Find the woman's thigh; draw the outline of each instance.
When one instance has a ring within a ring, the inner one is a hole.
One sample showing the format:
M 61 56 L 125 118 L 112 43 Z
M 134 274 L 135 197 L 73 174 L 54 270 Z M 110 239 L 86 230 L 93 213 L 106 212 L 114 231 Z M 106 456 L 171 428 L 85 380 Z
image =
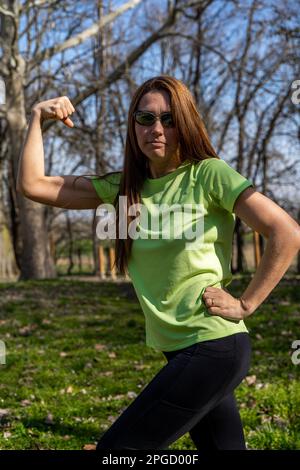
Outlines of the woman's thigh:
M 190 436 L 196 447 L 199 451 L 216 450 L 246 450 L 245 440 L 243 428 L 234 393 L 233 391 L 220 401 L 218 405 L 206 414 L 189 432 Z
M 212 409 L 229 393 L 239 384 L 248 371 L 250 354 L 250 346 L 248 334 L 237 334 L 222 339 L 202 342 L 172 353 L 166 353 L 169 362 L 164 366 L 139 395 L 104 434 L 97 445 L 97 449 L 166 449 L 169 445 L 191 429 Z

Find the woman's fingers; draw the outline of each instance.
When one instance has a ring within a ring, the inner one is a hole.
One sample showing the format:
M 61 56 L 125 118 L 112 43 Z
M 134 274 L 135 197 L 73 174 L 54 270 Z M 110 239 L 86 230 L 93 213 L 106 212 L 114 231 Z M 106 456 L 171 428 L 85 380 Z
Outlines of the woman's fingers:
M 64 97 L 64 102 L 65 106 L 63 109 L 63 120 L 62 118 L 63 123 L 69 127 L 74 127 L 74 123 L 72 121 L 69 117 L 74 111 L 75 113 L 75 109 L 72 104 L 68 97 Z
M 209 312 L 213 315 L 218 315 L 222 317 L 236 321 L 242 320 L 244 314 L 241 310 L 241 304 L 240 300 L 232 296 L 228 291 L 223 288 L 219 288 L 207 287 L 202 297 Z
M 74 124 L 69 117 L 73 112 L 69 106 L 62 105 L 62 103 L 58 103 L 54 105 L 53 104 L 52 111 L 54 120 L 55 119 L 60 120 L 69 127 L 74 127 Z
M 75 109 L 70 100 L 68 100 L 67 107 L 70 114 L 76 111 L 75 110 Z
M 68 114 L 73 114 L 71 113 L 75 111 L 75 110 L 68 97 L 63 97 L 64 107 L 64 108 Z
M 226 305 L 230 302 L 231 298 L 230 294 L 226 292 L 225 291 L 225 290 L 221 288 L 207 287 L 204 291 L 202 297 L 207 307 L 221 307 Z M 230 297 L 227 296 L 229 295 Z
M 63 110 L 61 108 L 59 104 L 57 105 L 56 106 L 54 110 L 55 118 L 61 120 L 65 118 L 67 116 L 64 116 Z
M 74 124 L 69 117 L 65 117 L 67 118 L 62 119 L 62 122 L 69 127 L 72 127 L 70 128 L 74 127 Z

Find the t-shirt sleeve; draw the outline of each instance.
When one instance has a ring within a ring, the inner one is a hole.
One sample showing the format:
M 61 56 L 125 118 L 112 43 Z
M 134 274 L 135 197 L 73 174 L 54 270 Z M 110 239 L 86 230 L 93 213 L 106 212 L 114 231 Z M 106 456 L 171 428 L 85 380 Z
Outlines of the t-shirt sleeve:
M 105 203 L 113 204 L 116 197 L 118 193 L 121 177 L 122 172 L 116 172 L 103 176 L 105 177 L 91 176 L 91 180 L 94 187 L 100 199 Z
M 226 210 L 232 213 L 235 202 L 239 195 L 247 188 L 251 186 L 254 187 L 252 180 L 248 179 L 235 170 L 227 163 L 224 160 L 215 158 L 210 158 L 201 163 L 204 177 L 204 182 L 206 189 L 216 204 L 217 204 Z

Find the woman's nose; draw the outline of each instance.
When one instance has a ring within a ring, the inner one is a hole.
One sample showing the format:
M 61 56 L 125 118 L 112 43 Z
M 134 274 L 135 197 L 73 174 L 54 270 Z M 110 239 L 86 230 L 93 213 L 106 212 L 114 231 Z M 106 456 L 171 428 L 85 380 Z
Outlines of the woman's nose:
M 155 134 L 157 133 L 162 134 L 163 132 L 163 127 L 160 121 L 160 120 L 157 119 L 153 124 L 151 127 L 151 133 Z

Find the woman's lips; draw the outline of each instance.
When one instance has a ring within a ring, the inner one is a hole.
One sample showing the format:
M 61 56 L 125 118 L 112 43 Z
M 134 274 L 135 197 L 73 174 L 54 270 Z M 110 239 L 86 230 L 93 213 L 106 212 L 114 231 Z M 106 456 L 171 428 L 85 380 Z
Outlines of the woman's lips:
M 154 146 L 162 146 L 166 144 L 162 142 L 161 142 L 150 142 L 148 143 Z

